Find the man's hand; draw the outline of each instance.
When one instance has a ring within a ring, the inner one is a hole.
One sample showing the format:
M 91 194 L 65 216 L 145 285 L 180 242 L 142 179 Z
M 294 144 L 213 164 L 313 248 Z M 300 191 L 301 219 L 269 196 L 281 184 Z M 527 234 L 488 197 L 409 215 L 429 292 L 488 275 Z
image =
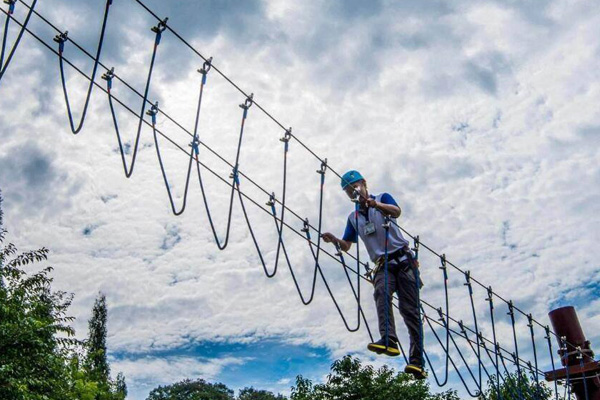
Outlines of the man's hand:
M 374 208 L 378 208 L 378 203 L 375 199 L 371 198 L 368 198 L 366 201 L 366 205 L 369 207 Z
M 338 239 L 336 237 L 336 236 L 329 232 L 328 232 L 321 234 L 322 239 L 327 243 L 332 243 L 338 242 Z

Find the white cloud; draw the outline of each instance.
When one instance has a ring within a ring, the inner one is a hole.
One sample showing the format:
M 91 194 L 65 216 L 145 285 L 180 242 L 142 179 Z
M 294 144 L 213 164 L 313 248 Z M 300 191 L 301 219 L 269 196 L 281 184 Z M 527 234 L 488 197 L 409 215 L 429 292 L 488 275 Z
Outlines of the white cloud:
M 362 19 L 316 2 L 294 7 L 272 0 L 264 5 L 265 15 L 241 43 L 224 30 L 191 38 L 205 55 L 215 55 L 215 64 L 228 74 L 299 137 L 340 172 L 352 167 L 363 171 L 373 191 L 391 191 L 403 207 L 402 225 L 474 276 L 546 324 L 549 307 L 568 294 L 577 293 L 597 269 L 599 183 L 598 116 L 599 15 L 584 2 L 554 2 L 543 11 L 495 2 L 459 2 L 453 9 L 436 2 L 408 3 Z M 76 292 L 72 311 L 78 318 L 78 331 L 81 336 L 97 290 L 106 292 L 110 308 L 110 348 L 133 353 L 175 348 L 191 340 L 250 341 L 270 337 L 330 348 L 333 358 L 349 353 L 364 354 L 366 333 L 348 334 L 320 282 L 313 305 L 302 307 L 282 256 L 276 279 L 265 279 L 236 199 L 229 249 L 217 252 L 194 175 L 186 213 L 176 219 L 170 213 L 149 130 L 145 126 L 135 173 L 129 181 L 123 177 L 105 94 L 95 90 L 83 134 L 76 138 L 69 136 L 55 58 L 48 58 L 31 38 L 25 39 L 0 87 L 0 164 L 0 182 L 5 198 L 5 220 L 13 241 L 24 247 L 51 247 L 57 287 Z M 150 97 L 188 128 L 193 126 L 201 61 L 166 34 L 160 48 Z M 212 71 L 208 77 L 199 128 L 200 138 L 230 161 L 235 157 L 243 97 Z M 249 113 L 239 168 L 268 190 L 281 194 L 282 132 L 254 106 Z M 290 142 L 288 205 L 316 225 L 319 163 L 294 141 Z M 122 28 L 123 61 L 110 52 L 118 74 L 142 90 L 153 38 L 140 16 Z M 42 194 L 24 186 L 23 169 L 10 161 L 17 148 L 49 155 L 54 169 L 40 212 L 28 200 Z M 327 173 L 322 229 L 341 234 L 349 208 L 334 176 Z M 422 251 L 423 297 L 436 307 L 444 303 L 438 259 Z M 309 290 L 313 262 L 305 242 L 287 231 L 284 236 L 304 292 Z M 323 268 L 351 324 L 355 324 L 352 296 L 340 267 L 323 255 Z M 229 189 L 203 170 L 217 231 L 224 236 Z M 247 204 L 257 236 L 272 269 L 277 234 L 269 216 Z M 186 157 L 163 146 L 166 167 L 178 205 L 182 200 Z M 471 313 L 461 274 L 449 269 L 452 315 L 470 322 Z M 85 82 L 69 69 L 69 91 L 76 111 L 83 102 Z M 592 306 L 579 309 L 585 331 L 595 343 L 598 322 Z M 478 317 L 485 335 L 490 336 L 484 290 L 475 286 Z M 133 117 L 119 109 L 119 125 L 130 143 L 137 125 Z M 161 117 L 158 126 L 186 147 L 191 139 Z M 201 147 L 201 158 L 224 177 L 230 169 Z M 369 286 L 362 293 L 372 330 L 377 330 Z M 114 92 L 137 110 L 140 101 L 115 82 Z M 262 205 L 268 198 L 242 177 L 242 187 Z M 64 28 L 86 30 L 79 19 L 69 19 L 67 9 L 60 22 Z M 511 348 L 510 326 L 500 320 L 501 341 Z M 179 30 L 177 10 L 172 10 L 171 26 Z M 298 229 L 303 225 L 288 214 L 288 221 Z M 119 10 L 110 23 L 115 27 L 122 17 Z M 504 315 L 506 306 L 497 302 L 497 314 Z M 96 227 L 88 237 L 81 234 L 87 226 Z M 525 342 L 529 333 L 520 317 Z M 150 369 L 162 362 L 151 358 Z M 134 368 L 133 361 L 120 368 Z

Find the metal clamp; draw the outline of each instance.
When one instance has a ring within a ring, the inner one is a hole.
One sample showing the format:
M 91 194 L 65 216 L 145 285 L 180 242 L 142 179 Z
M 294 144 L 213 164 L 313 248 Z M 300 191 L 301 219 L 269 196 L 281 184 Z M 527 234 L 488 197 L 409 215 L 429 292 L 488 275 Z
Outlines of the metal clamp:
M 58 34 L 53 38 L 53 41 L 57 42 L 59 45 L 59 53 L 62 54 L 64 50 L 64 44 L 68 39 L 68 31 L 64 31 L 66 32 Z
M 157 26 L 152 27 L 151 30 L 153 32 L 157 34 L 162 34 L 160 33 L 164 32 L 167 27 L 168 16 L 166 18 L 158 23 Z
M 152 119 L 152 125 L 154 126 L 156 123 L 156 116 L 158 112 L 158 101 L 156 101 L 151 107 L 150 109 L 146 111 L 146 114 L 150 116 Z
M 328 161 L 326 157 L 322 162 L 319 170 L 316 170 L 317 173 L 323 175 L 325 175 L 327 169 L 327 165 Z
M 245 111 L 249 109 L 252 106 L 253 102 L 253 93 L 252 93 L 245 99 L 244 103 L 239 105 L 239 107 L 245 110 Z
M 101 76 L 102 79 L 107 81 L 107 86 L 109 92 L 112 87 L 112 80 L 114 77 L 115 76 L 114 71 L 114 67 L 113 67 Z

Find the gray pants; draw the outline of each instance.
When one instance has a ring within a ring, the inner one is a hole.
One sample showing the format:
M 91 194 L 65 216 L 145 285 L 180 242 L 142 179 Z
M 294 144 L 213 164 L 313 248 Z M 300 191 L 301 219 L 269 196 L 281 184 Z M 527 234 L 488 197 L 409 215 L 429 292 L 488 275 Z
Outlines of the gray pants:
M 388 273 L 387 279 L 388 287 L 386 300 L 385 277 L 385 272 L 382 266 L 377 273 L 374 280 L 374 294 L 378 316 L 379 326 L 379 330 L 382 338 L 385 338 L 386 330 L 386 306 L 388 311 L 388 321 L 389 323 L 387 333 L 391 338 L 398 338 L 396 331 L 392 303 L 394 293 L 398 294 L 400 313 L 408 329 L 410 340 L 409 363 L 420 366 L 424 366 L 422 354 L 423 350 L 422 329 L 422 324 L 419 311 L 419 290 L 416 278 L 416 272 L 412 269 L 407 261 L 399 263 L 393 261 L 388 263 Z

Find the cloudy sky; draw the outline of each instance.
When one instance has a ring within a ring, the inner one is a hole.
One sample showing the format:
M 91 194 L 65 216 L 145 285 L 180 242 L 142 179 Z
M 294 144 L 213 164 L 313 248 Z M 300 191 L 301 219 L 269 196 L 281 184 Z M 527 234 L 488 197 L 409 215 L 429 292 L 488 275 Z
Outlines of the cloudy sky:
M 400 224 L 434 249 L 543 323 L 549 324 L 547 312 L 562 305 L 576 305 L 585 333 L 597 345 L 600 341 L 599 291 L 600 179 L 600 6 L 590 1 L 353 1 L 214 0 L 167 2 L 148 0 L 146 4 L 201 52 L 267 110 L 338 172 L 357 168 L 367 177 L 372 193 L 390 192 L 404 209 Z M 333 360 L 352 353 L 369 362 L 403 368 L 403 360 L 374 359 L 364 350 L 369 338 L 364 327 L 356 333 L 347 332 L 321 281 L 312 305 L 302 306 L 283 257 L 276 278 L 266 279 L 237 200 L 234 204 L 230 243 L 224 252 L 215 245 L 196 178 L 193 174 L 185 214 L 173 216 L 157 160 L 151 129 L 144 126 L 133 177 L 125 178 L 106 94 L 94 89 L 84 128 L 77 137 L 70 133 L 56 57 L 27 34 L 0 85 L 0 180 L 9 240 L 23 249 L 50 247 L 56 288 L 76 293 L 72 309 L 79 338 L 85 336 L 93 300 L 101 290 L 109 304 L 109 349 L 113 372 L 124 371 L 132 399 L 144 399 L 154 386 L 197 377 L 223 382 L 235 389 L 251 386 L 287 393 L 297 374 L 321 382 Z M 111 8 L 101 61 L 139 91 L 144 90 L 157 22 L 133 0 L 116 0 Z M 149 98 L 189 130 L 193 130 L 202 60 L 166 31 L 158 50 Z M 201 141 L 230 162 L 234 162 L 244 97 L 213 70 L 206 85 L 198 131 Z M 255 106 L 249 110 L 239 169 L 269 192 L 281 195 L 283 131 Z M 104 7 L 99 1 L 40 0 L 36 9 L 91 53 L 95 53 Z M 317 224 L 320 162 L 293 140 L 289 144 L 288 207 Z M 326 174 L 323 229 L 340 235 L 351 207 L 332 172 Z M 314 264 L 307 242 L 287 229 L 283 236 L 302 291 L 309 292 Z M 340 265 L 326 256 L 321 264 L 350 326 L 356 324 L 356 303 Z M 187 158 L 162 138 L 158 139 L 177 206 L 183 201 Z M 248 202 L 249 215 L 269 269 L 274 265 L 277 234 L 271 217 Z M 437 308 L 445 303 L 439 259 L 422 251 L 423 298 Z M 203 169 L 208 199 L 220 239 L 225 235 L 229 188 Z M 463 275 L 450 268 L 450 315 L 473 325 Z M 67 85 L 76 120 L 80 117 L 87 86 L 85 79 L 66 66 Z M 117 119 L 130 157 L 137 126 L 136 118 L 117 105 Z M 484 289 L 475 288 L 476 309 L 484 335 L 491 337 Z M 190 136 L 160 115 L 156 125 L 186 149 Z M 428 329 L 425 341 L 438 376 L 444 374 L 443 352 Z M 497 302 L 500 342 L 514 352 L 504 303 Z M 231 168 L 201 146 L 199 157 L 219 175 L 227 178 Z M 519 350 L 526 360 L 532 351 L 525 318 L 518 317 Z M 116 80 L 112 93 L 137 111 L 141 100 Z M 69 42 L 64 55 L 89 74 L 93 64 Z M 56 33 L 34 15 L 29 27 L 50 45 Z M 370 287 L 362 286 L 363 304 L 371 329 L 376 327 Z M 244 178 L 240 187 L 262 206 L 269 198 Z M 301 229 L 302 221 L 288 214 L 289 224 Z M 22 21 L 26 8 L 18 3 L 15 16 Z M 451 386 L 460 389 L 456 373 L 451 373 Z M 540 369 L 548 369 L 547 352 L 541 358 Z M 408 345 L 401 321 L 397 321 L 404 345 Z M 543 347 L 543 330 L 536 330 L 538 342 Z M 16 35 L 14 24 L 9 33 L 9 44 Z

